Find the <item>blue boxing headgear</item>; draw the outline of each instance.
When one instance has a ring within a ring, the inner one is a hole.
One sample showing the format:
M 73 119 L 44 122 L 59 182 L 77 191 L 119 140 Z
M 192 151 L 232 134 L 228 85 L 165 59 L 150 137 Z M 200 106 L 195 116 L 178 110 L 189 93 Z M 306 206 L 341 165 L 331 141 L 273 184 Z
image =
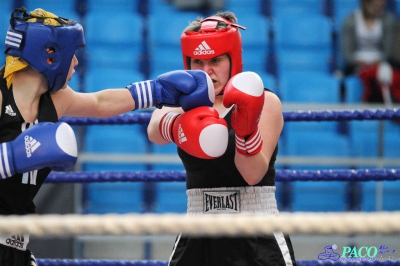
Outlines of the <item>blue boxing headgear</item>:
M 5 54 L 21 58 L 25 61 L 35 70 L 44 76 L 48 82 L 48 91 L 56 91 L 62 88 L 65 84 L 72 59 L 77 49 L 85 47 L 85 41 L 83 27 L 78 23 L 71 20 L 60 18 L 53 18 L 60 24 L 59 26 L 45 25 L 43 21 L 46 17 L 40 18 L 32 16 L 26 13 L 25 7 L 16 9 L 11 13 L 10 26 L 7 33 L 5 44 Z M 23 12 L 23 17 L 14 16 L 15 12 Z M 36 22 L 29 22 L 26 20 L 36 18 Z

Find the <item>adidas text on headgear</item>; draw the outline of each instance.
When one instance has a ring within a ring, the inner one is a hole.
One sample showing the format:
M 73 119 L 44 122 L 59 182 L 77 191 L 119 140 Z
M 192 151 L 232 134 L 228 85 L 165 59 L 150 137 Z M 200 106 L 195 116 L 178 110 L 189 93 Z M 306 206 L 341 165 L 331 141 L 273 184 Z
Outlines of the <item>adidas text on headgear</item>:
M 230 78 L 241 72 L 243 68 L 242 53 L 242 43 L 239 28 L 246 29 L 246 28 L 233 22 L 218 16 L 211 16 L 200 21 L 201 27 L 199 31 L 186 31 L 181 34 L 181 43 L 183 59 L 185 69 L 190 69 L 190 58 L 202 60 L 210 59 L 220 55 L 226 54 L 230 57 L 231 63 L 231 67 Z M 217 29 L 217 27 L 219 22 L 224 22 L 229 25 L 225 28 Z

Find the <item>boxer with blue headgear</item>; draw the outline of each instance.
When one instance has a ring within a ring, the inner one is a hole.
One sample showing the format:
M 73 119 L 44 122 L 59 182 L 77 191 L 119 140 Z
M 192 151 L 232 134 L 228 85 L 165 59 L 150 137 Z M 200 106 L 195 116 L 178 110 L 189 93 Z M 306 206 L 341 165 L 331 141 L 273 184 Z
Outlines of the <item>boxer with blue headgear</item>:
M 48 83 L 48 91 L 56 91 L 60 89 L 65 85 L 68 72 L 72 58 L 77 50 L 86 47 L 83 28 L 79 23 L 71 20 L 60 18 L 48 12 L 38 9 L 34 12 L 27 14 L 26 9 L 22 8 L 14 11 L 11 16 L 9 30 L 8 28 L 5 44 L 5 54 L 21 58 L 34 69 L 45 77 Z M 19 17 L 15 14 L 18 12 L 23 12 L 23 16 Z
M 75 54 L 76 50 L 85 47 L 85 40 L 82 26 L 77 22 L 59 17 L 42 9 L 36 9 L 28 14 L 25 8 L 19 8 L 12 12 L 5 42 L 6 63 L 0 71 L 0 215 L 22 215 L 35 213 L 34 199 L 51 170 L 60 171 L 70 170 L 76 163 L 78 149 L 74 131 L 68 124 L 58 121 L 61 116 L 90 117 L 112 117 L 133 110 L 152 107 L 173 106 L 181 106 L 186 109 L 191 109 L 198 99 L 205 105 L 212 105 L 214 100 L 210 93 L 214 89 L 210 79 L 205 72 L 197 70 L 183 70 L 173 71 L 160 75 L 155 80 L 139 81 L 119 88 L 98 90 L 99 88 L 90 89 L 94 93 L 80 93 L 73 90 L 68 84 L 79 62 Z M 29 266 L 36 265 L 35 259 L 27 247 L 30 235 L 0 234 L 0 265 L 17 266 Z M 132 147 L 133 153 L 136 147 Z

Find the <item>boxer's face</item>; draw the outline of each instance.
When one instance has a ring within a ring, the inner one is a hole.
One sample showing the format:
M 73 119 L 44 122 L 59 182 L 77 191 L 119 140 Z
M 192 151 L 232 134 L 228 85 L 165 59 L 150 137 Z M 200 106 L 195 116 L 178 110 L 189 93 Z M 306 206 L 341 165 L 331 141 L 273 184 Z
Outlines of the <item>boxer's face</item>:
M 72 59 L 69 71 L 67 77 L 67 81 L 70 81 L 72 76 L 75 72 L 75 69 L 74 69 L 78 64 L 79 63 L 77 57 L 74 55 Z
M 75 69 L 74 69 L 78 64 L 78 60 L 76 56 L 74 55 L 72 59 L 70 67 L 68 73 L 66 81 L 66 84 L 62 87 L 65 88 L 67 84 L 71 79 L 73 74 L 75 73 Z
M 220 93 L 228 81 L 230 72 L 230 61 L 228 55 L 224 54 L 210 59 L 203 60 L 191 58 L 190 66 L 192 70 L 203 70 L 209 75 L 213 82 L 216 95 Z

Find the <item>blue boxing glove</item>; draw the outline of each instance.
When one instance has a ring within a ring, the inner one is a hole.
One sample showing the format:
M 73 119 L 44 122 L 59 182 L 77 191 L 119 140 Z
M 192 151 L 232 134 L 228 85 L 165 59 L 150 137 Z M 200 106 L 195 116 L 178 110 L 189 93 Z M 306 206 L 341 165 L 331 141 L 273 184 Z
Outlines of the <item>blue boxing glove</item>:
M 212 107 L 215 101 L 215 93 L 213 83 L 211 79 L 207 73 L 203 71 L 199 70 L 188 70 L 187 72 L 193 76 L 197 83 L 197 89 L 191 93 L 187 94 L 181 94 L 179 102 L 184 111 L 188 111 L 198 107 L 205 106 Z
M 154 80 L 150 80 L 132 83 L 127 87 L 135 101 L 135 110 L 138 109 L 153 107 L 161 108 L 162 106 L 177 107 L 181 106 L 186 111 L 201 106 L 212 106 L 215 100 L 215 96 L 213 84 L 210 77 L 204 72 L 200 70 L 177 70 L 162 74 Z
M 63 122 L 52 123 L 48 122 L 43 122 L 30 127 L 19 135 L 15 140 L 1 144 L 0 153 L 1 160 L 0 163 L 0 174 L 3 179 L 10 177 L 17 173 L 23 173 L 48 167 L 56 171 L 63 171 L 68 170 L 74 166 L 77 160 L 77 145 L 74 132 L 70 126 Z

